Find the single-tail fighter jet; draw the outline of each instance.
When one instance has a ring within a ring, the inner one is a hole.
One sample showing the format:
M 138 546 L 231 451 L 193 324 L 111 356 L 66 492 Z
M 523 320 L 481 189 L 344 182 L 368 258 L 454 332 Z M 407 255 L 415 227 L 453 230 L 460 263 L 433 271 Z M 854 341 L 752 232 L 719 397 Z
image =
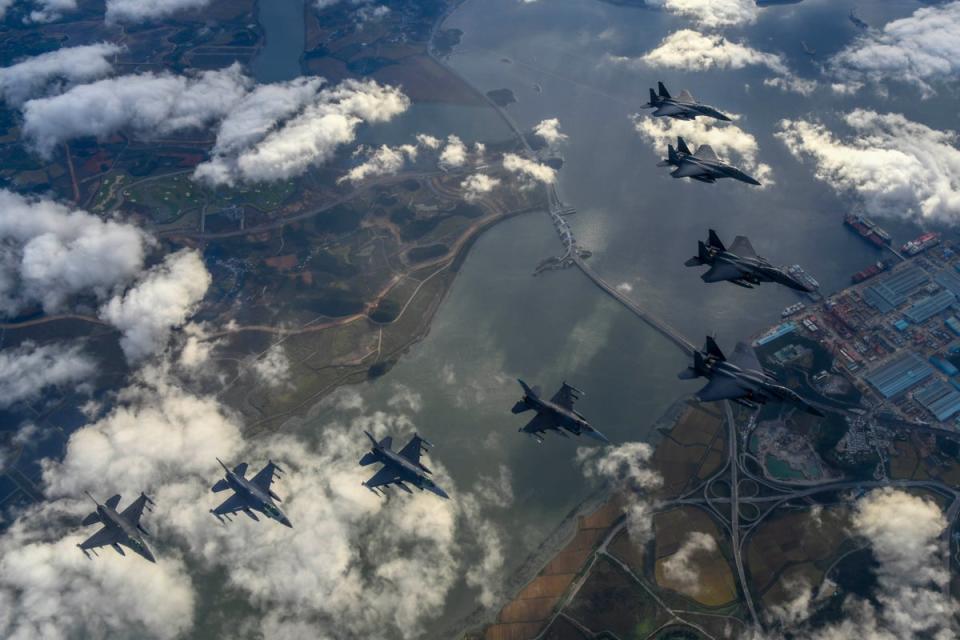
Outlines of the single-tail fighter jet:
M 217 481 L 211 489 L 214 493 L 232 489 L 235 493 L 210 512 L 220 520 L 230 520 L 230 515 L 240 511 L 255 521 L 259 521 L 254 510 L 292 529 L 290 521 L 273 501 L 282 501 L 270 488 L 275 476 L 282 474 L 283 470 L 271 461 L 249 480 L 245 477 L 248 463 L 240 463 L 232 471 L 218 457 L 217 460 L 225 470 L 225 477 Z
M 88 526 L 101 522 L 104 526 L 89 538 L 77 545 L 89 559 L 91 551 L 96 556 L 96 548 L 109 545 L 120 555 L 125 555 L 122 546 L 126 547 L 151 562 L 156 562 L 155 558 L 143 539 L 143 535 L 149 535 L 144 527 L 139 523 L 144 509 L 152 510 L 153 501 L 143 493 L 121 513 L 116 510 L 122 497 L 118 494 L 108 498 L 104 504 L 100 504 L 88 493 L 96 505 L 96 510 L 83 519 L 82 524 Z
M 711 184 L 722 178 L 731 178 L 754 185 L 760 185 L 761 183 L 741 170 L 720 159 L 709 145 L 701 145 L 695 154 L 691 152 L 682 137 L 678 137 L 676 150 L 672 145 L 668 145 L 668 158 L 659 163 L 658 166 L 672 166 L 676 168 L 669 174 L 675 178 L 689 178 Z
M 543 440 L 543 434 L 548 430 L 553 430 L 563 437 L 568 437 L 566 431 L 576 435 L 585 435 L 603 443 L 610 443 L 607 438 L 591 426 L 585 418 L 573 408 L 575 403 L 584 393 L 565 382 L 550 400 L 542 399 L 539 387 L 530 387 L 522 380 L 518 380 L 524 391 L 524 397 L 514 405 L 511 411 L 516 414 L 532 410 L 538 414 L 518 431 L 532 435 L 540 444 Z
M 362 466 L 380 463 L 384 466 L 368 480 L 361 484 L 379 495 L 385 495 L 383 491 L 393 485 L 409 493 L 413 493 L 406 483 L 423 490 L 429 491 L 443 498 L 449 498 L 448 494 L 429 477 L 433 472 L 420 461 L 421 454 L 426 453 L 432 444 L 416 434 L 404 447 L 397 452 L 392 451 L 392 436 L 387 436 L 378 442 L 369 432 L 363 431 L 374 446 L 358 462 Z
M 702 402 L 729 400 L 753 409 L 768 402 L 791 404 L 812 415 L 823 417 L 823 413 L 790 389 L 782 385 L 762 367 L 753 349 L 745 343 L 739 342 L 729 360 L 725 356 L 712 337 L 707 336 L 704 351 L 694 351 L 694 363 L 677 376 L 682 379 L 708 378 L 709 382 L 695 396 Z
M 650 89 L 650 101 L 640 108 L 655 109 L 652 115 L 656 117 L 669 117 L 681 120 L 693 120 L 698 116 L 705 116 L 724 121 L 731 121 L 729 117 L 713 107 L 699 102 L 686 90 L 682 90 L 675 98 L 670 94 L 662 82 L 658 82 L 658 92 Z
M 701 276 L 703 281 L 709 283 L 727 281 L 742 287 L 751 288 L 763 282 L 774 282 L 802 292 L 812 292 L 816 290 L 784 270 L 773 265 L 755 252 L 748 238 L 737 235 L 729 249 L 723 244 L 714 230 L 710 228 L 707 242 L 698 241 L 698 254 L 685 262 L 688 267 L 709 265 L 710 269 Z

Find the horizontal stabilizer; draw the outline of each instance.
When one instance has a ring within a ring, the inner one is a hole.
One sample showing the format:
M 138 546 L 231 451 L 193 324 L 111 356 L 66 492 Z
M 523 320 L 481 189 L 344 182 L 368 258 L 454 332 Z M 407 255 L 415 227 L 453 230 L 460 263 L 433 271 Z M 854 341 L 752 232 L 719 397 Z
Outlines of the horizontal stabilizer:
M 82 524 L 84 526 L 89 526 L 93 524 L 97 523 L 101 521 L 99 514 L 96 512 L 92 512 L 87 516 L 83 519 Z
M 367 466 L 376 462 L 377 462 L 377 456 L 372 453 L 373 452 L 368 452 L 360 459 L 359 464 L 362 466 Z
M 211 491 L 214 492 L 220 492 L 226 490 L 230 488 L 229 484 L 226 479 L 220 479 L 212 486 Z
M 235 466 L 233 471 L 236 475 L 241 477 L 245 477 L 248 466 L 248 463 L 241 463 Z
M 112 509 L 116 509 L 122 497 L 118 494 L 112 496 L 106 500 L 105 505 Z
M 524 400 L 520 400 L 512 407 L 511 412 L 514 414 L 519 414 L 532 409 Z

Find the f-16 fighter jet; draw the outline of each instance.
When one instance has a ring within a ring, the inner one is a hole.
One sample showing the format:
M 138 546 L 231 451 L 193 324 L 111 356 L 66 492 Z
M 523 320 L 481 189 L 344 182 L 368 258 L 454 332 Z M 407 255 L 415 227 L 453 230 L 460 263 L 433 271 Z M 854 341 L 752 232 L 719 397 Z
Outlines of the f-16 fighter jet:
M 609 443 L 608 439 L 590 425 L 586 419 L 572 407 L 581 396 L 583 392 L 564 382 L 558 392 L 549 400 L 542 399 L 539 387 L 530 387 L 522 380 L 518 380 L 524 391 L 524 397 L 513 406 L 512 413 L 518 414 L 531 410 L 536 411 L 537 415 L 518 431 L 529 434 L 542 443 L 544 433 L 548 430 L 553 430 L 563 437 L 568 437 L 566 431 L 576 435 L 585 435 L 603 443 Z
M 675 178 L 682 178 L 687 177 L 706 183 L 714 183 L 717 179 L 726 178 L 731 178 L 754 185 L 760 185 L 761 183 L 741 170 L 720 159 L 709 145 L 701 145 L 695 154 L 691 152 L 682 137 L 678 137 L 676 150 L 672 145 L 668 145 L 668 158 L 659 163 L 658 166 L 672 166 L 676 168 L 669 174 Z
M 779 267 L 775 267 L 764 258 L 757 255 L 748 239 L 744 236 L 737 236 L 728 250 L 714 230 L 710 228 L 707 242 L 698 241 L 698 255 L 687 260 L 685 264 L 689 267 L 709 265 L 710 269 L 701 276 L 702 280 L 709 283 L 726 281 L 749 289 L 763 282 L 775 282 L 799 291 L 810 292 L 816 290 Z
M 708 378 L 709 382 L 695 395 L 701 402 L 730 400 L 753 409 L 768 402 L 789 403 L 810 414 L 822 417 L 823 413 L 790 389 L 782 385 L 762 367 L 753 349 L 745 343 L 739 341 L 729 361 L 725 356 L 712 337 L 707 336 L 704 351 L 695 351 L 693 365 L 680 373 L 678 377 L 682 379 Z
M 698 116 L 705 116 L 724 121 L 731 121 L 729 117 L 713 107 L 699 102 L 686 90 L 682 90 L 677 97 L 672 97 L 662 82 L 658 82 L 658 93 L 650 89 L 650 101 L 640 108 L 655 109 L 652 115 L 657 117 L 664 116 L 682 120 L 693 120 Z
M 370 433 L 365 431 L 373 446 L 358 462 L 362 467 L 376 463 L 384 464 L 382 468 L 363 484 L 374 493 L 384 495 L 383 491 L 393 485 L 409 493 L 413 493 L 406 482 L 421 490 L 427 490 L 443 498 L 449 498 L 448 494 L 434 483 L 430 476 L 433 472 L 420 461 L 421 455 L 429 450 L 426 448 L 433 445 L 416 434 L 399 452 L 392 451 L 392 437 L 388 436 L 378 442 Z
M 259 521 L 254 510 L 292 529 L 290 521 L 273 502 L 281 500 L 270 488 L 275 475 L 279 476 L 284 471 L 271 461 L 250 479 L 246 479 L 247 463 L 240 463 L 231 471 L 218 457 L 217 459 L 226 473 L 224 478 L 217 481 L 211 489 L 214 493 L 232 489 L 235 493 L 210 512 L 220 520 L 230 520 L 230 514 L 242 512 L 255 521 Z
M 89 538 L 78 546 L 89 559 L 91 550 L 96 556 L 96 548 L 109 545 L 120 555 L 125 555 L 122 546 L 126 547 L 151 562 L 157 562 L 141 536 L 149 534 L 139 522 L 144 509 L 153 510 L 149 507 L 155 503 L 142 492 L 139 497 L 124 510 L 118 513 L 116 509 L 121 499 L 121 495 L 114 495 L 101 504 L 88 494 L 97 506 L 95 511 L 88 515 L 82 522 L 85 527 L 97 523 L 102 523 L 103 527 Z

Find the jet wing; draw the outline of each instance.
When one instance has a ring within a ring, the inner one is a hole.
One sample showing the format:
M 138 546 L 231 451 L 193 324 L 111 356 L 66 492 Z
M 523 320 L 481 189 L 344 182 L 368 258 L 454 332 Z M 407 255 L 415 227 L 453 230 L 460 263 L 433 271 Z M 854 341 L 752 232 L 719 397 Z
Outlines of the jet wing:
M 745 274 L 733 264 L 725 263 L 720 263 L 713 266 L 706 272 L 701 277 L 704 282 L 716 282 L 734 280 L 741 278 Z
M 710 145 L 703 144 L 699 147 L 697 151 L 694 155 L 701 159 L 713 161 L 719 161 L 719 158 L 715 152 Z
M 676 105 L 664 104 L 666 105 L 659 106 L 654 113 L 654 115 L 659 116 L 672 116 L 681 114 L 686 113 L 686 110 Z
M 269 491 L 272 482 L 276 476 L 277 466 L 271 461 L 253 477 L 250 482 L 265 491 Z
M 675 178 L 690 177 L 712 175 L 709 171 L 702 167 L 694 163 L 688 162 L 682 162 L 678 168 L 671 172 L 671 176 Z
M 91 549 L 114 544 L 121 542 L 122 538 L 119 531 L 113 530 L 105 526 L 79 545 L 81 549 Z
M 741 398 L 745 395 L 744 391 L 732 378 L 722 377 L 715 377 L 696 394 L 698 399 L 705 402 L 721 400 Z
M 399 477 L 395 467 L 390 465 L 385 465 L 367 481 L 363 484 L 369 488 L 372 488 L 391 484 L 397 481 Z
M 142 493 L 139 498 L 129 505 L 120 515 L 134 526 L 138 525 L 144 509 L 148 502 L 148 498 Z
M 561 406 L 567 409 L 572 409 L 575 403 L 580 397 L 580 393 L 578 390 L 564 382 L 560 389 L 554 395 L 551 399 L 552 402 Z
M 213 510 L 214 515 L 218 515 L 229 514 L 244 510 L 249 507 L 248 503 L 241 497 L 235 493 Z
M 544 414 L 539 414 L 531 419 L 520 431 L 532 434 L 537 434 L 549 429 L 555 429 L 556 425 Z
M 753 248 L 748 238 L 744 236 L 736 236 L 729 250 L 733 253 L 742 257 L 757 257 L 757 254 Z
M 744 342 L 738 342 L 733 352 L 729 357 L 729 362 L 744 370 L 759 371 L 763 372 L 763 368 L 756 355 L 754 349 Z
M 414 437 L 397 453 L 401 456 L 409 460 L 415 464 L 419 464 L 420 457 L 425 450 L 426 452 L 425 440 L 418 435 L 414 435 Z

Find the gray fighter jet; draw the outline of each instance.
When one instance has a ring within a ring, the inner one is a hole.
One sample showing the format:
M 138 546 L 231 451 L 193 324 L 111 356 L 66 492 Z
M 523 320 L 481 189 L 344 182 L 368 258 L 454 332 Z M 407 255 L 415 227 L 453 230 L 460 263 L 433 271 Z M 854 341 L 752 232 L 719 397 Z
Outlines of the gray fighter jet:
M 691 152 L 682 137 L 678 137 L 676 150 L 672 145 L 668 145 L 668 158 L 659 163 L 658 166 L 672 166 L 677 168 L 670 175 L 675 178 L 682 178 L 687 177 L 706 183 L 712 183 L 721 178 L 731 178 L 755 185 L 760 185 L 761 183 L 741 170 L 720 159 L 709 145 L 701 145 L 695 154 Z
M 274 500 L 279 502 L 280 498 L 270 489 L 274 477 L 282 474 L 283 470 L 271 461 L 250 479 L 246 479 L 247 463 L 240 463 L 232 471 L 218 457 L 217 460 L 226 472 L 224 478 L 217 481 L 211 489 L 214 493 L 230 489 L 235 493 L 210 512 L 221 521 L 230 519 L 230 515 L 241 511 L 256 522 L 260 520 L 253 511 L 258 511 L 263 515 L 291 528 L 292 524 L 280 509 L 275 505 Z
M 96 510 L 83 519 L 82 524 L 88 526 L 101 522 L 104 526 L 89 538 L 77 545 L 89 559 L 91 551 L 96 556 L 96 548 L 109 545 L 120 555 L 125 555 L 122 546 L 126 547 L 151 562 L 157 562 L 141 536 L 148 534 L 139 521 L 145 508 L 149 510 L 154 503 L 143 493 L 121 513 L 116 510 L 121 498 L 119 494 L 111 497 L 103 504 L 98 503 L 88 492 L 88 495 L 96 505 Z
M 695 395 L 702 402 L 730 400 L 753 409 L 768 402 L 791 404 L 808 413 L 823 417 L 823 413 L 790 389 L 782 385 L 762 367 L 753 349 L 745 343 L 739 341 L 729 361 L 725 356 L 712 337 L 707 336 L 704 351 L 695 351 L 693 365 L 680 373 L 678 377 L 682 379 L 708 378 L 709 382 Z
M 384 495 L 384 490 L 394 485 L 409 493 L 413 493 L 406 482 L 421 490 L 427 490 L 443 498 L 449 498 L 448 494 L 434 483 L 430 476 L 433 472 L 420 461 L 421 455 L 428 451 L 428 447 L 433 445 L 416 434 L 399 452 L 392 451 L 392 437 L 388 436 L 378 442 L 369 432 L 364 431 L 373 446 L 358 462 L 362 466 L 380 463 L 384 466 L 368 480 L 362 484 L 378 495 Z
M 737 236 L 729 249 L 725 247 L 714 230 L 710 228 L 707 242 L 698 241 L 698 255 L 687 260 L 685 265 L 689 267 L 709 265 L 710 269 L 701 276 L 702 280 L 709 283 L 726 281 L 749 289 L 763 282 L 774 282 L 802 292 L 811 292 L 815 289 L 791 275 L 786 271 L 769 263 L 765 258 L 757 255 L 748 239 L 744 236 Z
M 655 109 L 652 115 L 656 117 L 669 117 L 681 120 L 693 120 L 698 116 L 705 116 L 724 121 L 731 121 L 729 117 L 713 107 L 699 102 L 686 90 L 682 90 L 677 97 L 672 97 L 662 82 L 658 82 L 658 92 L 650 89 L 650 101 L 640 108 Z
M 524 397 L 513 406 L 512 413 L 517 414 L 532 410 L 538 414 L 518 431 L 532 435 L 540 444 L 543 440 L 543 434 L 549 429 L 564 437 L 568 437 L 566 431 L 576 435 L 585 435 L 603 443 L 610 443 L 607 438 L 591 426 L 585 418 L 573 408 L 575 403 L 581 396 L 583 392 L 564 382 L 558 392 L 549 400 L 542 399 L 539 387 L 530 387 L 522 380 L 518 380 L 524 391 Z

